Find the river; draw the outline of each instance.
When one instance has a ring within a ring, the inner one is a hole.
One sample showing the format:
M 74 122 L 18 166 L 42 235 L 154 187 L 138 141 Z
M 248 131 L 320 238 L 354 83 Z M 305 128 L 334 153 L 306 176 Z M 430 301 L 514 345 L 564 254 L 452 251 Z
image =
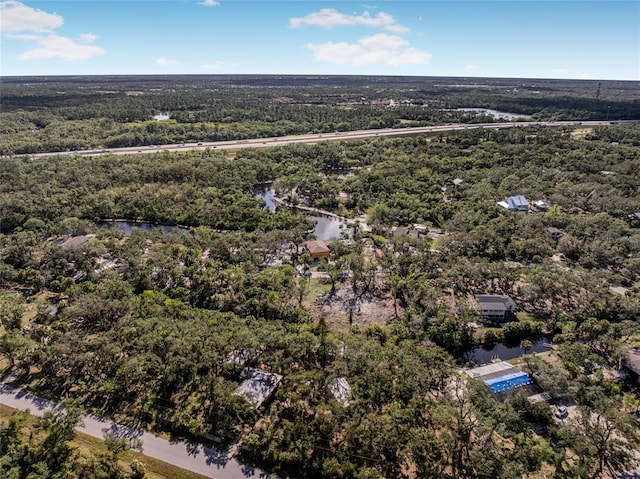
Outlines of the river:
M 458 108 L 454 111 L 473 112 L 477 114 L 485 114 L 493 117 L 497 119 L 501 119 L 509 121 L 514 120 L 520 118 L 530 118 L 530 115 L 521 114 L 515 113 L 503 112 L 495 110 L 482 108 Z
M 478 364 L 486 364 L 491 362 L 492 360 L 497 359 L 504 361 L 525 355 L 524 350 L 519 346 L 510 346 L 503 343 L 498 343 L 490 348 L 480 347 L 475 348 L 465 353 L 464 358 Z M 551 350 L 547 345 L 550 344 L 550 340 L 543 337 L 536 341 L 532 341 L 532 348 L 527 353 L 543 352 Z
M 97 223 L 98 228 L 113 228 L 119 230 L 126 236 L 131 236 L 136 228 L 148 232 L 159 231 L 165 234 L 173 232 L 178 232 L 181 236 L 186 234 L 191 230 L 186 227 L 157 224 L 149 222 L 140 222 L 125 220 L 108 220 Z M 351 234 L 348 223 L 344 219 L 319 215 L 309 215 L 308 217 L 315 223 L 314 234 L 318 240 L 330 240 L 344 238 L 343 232 L 346 232 L 348 238 Z M 271 212 L 275 211 L 277 206 L 274 200 L 274 190 L 270 189 L 264 189 L 255 194 L 256 198 L 264 200 L 266 204 L 266 208 Z
M 97 223 L 97 227 L 100 229 L 105 228 L 112 228 L 122 232 L 126 236 L 131 236 L 136 229 L 148 232 L 159 231 L 165 234 L 173 232 L 178 232 L 181 236 L 187 234 L 190 230 L 186 227 L 174 226 L 162 224 L 158 224 L 147 222 L 140 222 L 125 220 L 108 220 Z
M 351 235 L 348 224 L 345 221 L 338 218 L 319 215 L 309 215 L 308 217 L 315 223 L 314 234 L 318 240 L 330 240 L 343 238 L 343 232 L 347 232 L 347 236 Z M 273 213 L 276 209 L 277 205 L 274 199 L 274 189 L 264 189 L 255 194 L 256 198 L 264 200 L 266 204 L 266 208 Z

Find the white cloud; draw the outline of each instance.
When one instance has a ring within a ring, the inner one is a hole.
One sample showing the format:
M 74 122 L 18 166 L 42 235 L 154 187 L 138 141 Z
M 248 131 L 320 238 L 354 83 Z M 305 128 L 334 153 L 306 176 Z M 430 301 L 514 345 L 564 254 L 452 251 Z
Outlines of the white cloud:
M 312 51 L 316 60 L 338 64 L 360 66 L 378 63 L 393 66 L 408 64 L 427 64 L 431 59 L 432 55 L 427 52 L 411 47 L 406 40 L 398 36 L 380 33 L 372 36 L 359 39 L 357 43 L 351 44 L 344 42 L 328 42 L 321 44 L 308 44 L 307 48 Z
M 164 66 L 168 66 L 177 64 L 177 61 L 173 59 L 162 57 L 156 59 L 156 64 Z
M 593 78 L 590 74 L 586 73 L 583 73 L 580 77 L 580 79 L 587 80 L 589 80 Z
M 562 73 L 562 74 L 570 72 L 568 68 L 555 68 L 551 70 L 551 73 Z
M 13 0 L 0 1 L 0 29 L 4 37 L 31 42 L 35 42 L 40 46 L 26 51 L 20 55 L 19 59 L 24 61 L 60 58 L 69 61 L 85 60 L 97 55 L 106 53 L 104 49 L 94 45 L 86 45 L 94 42 L 99 37 L 91 33 L 84 33 L 79 35 L 77 40 L 56 34 L 55 30 L 63 25 L 64 21 L 63 17 L 55 13 L 49 13 L 29 7 L 20 2 Z M 27 33 L 14 33 L 16 32 L 29 32 Z
M 92 45 L 85 45 L 79 44 L 70 38 L 56 35 L 55 33 L 49 35 L 29 39 L 37 41 L 40 47 L 26 51 L 18 58 L 21 60 L 37 60 L 53 58 L 61 58 L 68 61 L 86 60 L 96 55 L 104 54 L 105 50 L 99 47 Z
M 226 66 L 227 65 L 225 62 L 221 61 L 214 61 L 216 62 L 201 65 L 201 69 L 202 68 L 206 70 L 217 70 L 222 68 Z
M 11 39 L 15 39 L 29 41 L 36 41 L 42 38 L 42 35 L 30 34 L 16 34 L 6 33 L 8 34 L 3 33 L 3 37 L 4 36 Z
M 55 13 L 51 14 L 38 9 L 35 9 L 15 0 L 7 0 L 0 3 L 0 29 L 3 33 L 23 31 L 40 32 L 51 32 L 55 29 L 63 25 L 64 19 L 59 15 Z
M 99 36 L 96 35 L 91 33 L 84 33 L 79 35 L 78 40 L 84 43 L 93 43 Z
M 477 68 L 477 66 L 472 64 L 469 64 L 464 67 L 464 70 L 476 70 Z
M 209 7 L 215 6 L 219 6 L 221 4 L 215 0 L 204 0 L 198 4 Z
M 378 28 L 397 33 L 407 33 L 409 29 L 401 25 L 397 24 L 393 16 L 383 12 L 380 12 L 373 17 L 366 11 L 359 15 L 349 15 L 341 13 L 334 9 L 330 8 L 325 8 L 318 11 L 299 18 L 290 18 L 288 27 L 295 28 L 308 25 L 313 26 L 317 26 L 329 29 L 340 26 L 365 26 Z

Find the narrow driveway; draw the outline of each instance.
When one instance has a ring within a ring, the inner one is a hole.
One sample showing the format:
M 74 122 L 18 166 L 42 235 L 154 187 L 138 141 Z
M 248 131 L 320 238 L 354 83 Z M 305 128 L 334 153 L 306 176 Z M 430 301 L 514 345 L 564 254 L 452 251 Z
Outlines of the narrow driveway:
M 120 437 L 131 438 L 139 438 L 143 443 L 143 454 L 181 468 L 215 479 L 267 478 L 267 474 L 261 471 L 242 464 L 231 457 L 230 453 L 216 451 L 215 449 L 197 444 L 166 440 L 144 431 L 136 430 L 93 415 L 83 415 L 82 420 L 83 425 L 76 427 L 77 431 L 102 439 L 104 431 L 109 430 Z M 29 409 L 32 415 L 41 416 L 48 410 L 64 407 L 58 404 L 13 387 L 4 381 L 0 383 L 0 404 L 22 410 Z

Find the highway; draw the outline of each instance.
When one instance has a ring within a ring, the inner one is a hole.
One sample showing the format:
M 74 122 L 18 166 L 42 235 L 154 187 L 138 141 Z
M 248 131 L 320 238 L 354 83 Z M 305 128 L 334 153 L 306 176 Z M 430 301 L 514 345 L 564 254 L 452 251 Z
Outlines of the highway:
M 436 126 L 403 128 L 394 128 L 327 133 L 251 139 L 210 142 L 173 144 L 115 148 L 43 153 L 27 155 L 31 158 L 43 158 L 55 156 L 70 156 L 74 155 L 91 156 L 110 154 L 122 155 L 145 154 L 164 152 L 175 152 L 212 149 L 228 150 L 230 149 L 275 147 L 303 143 L 315 143 L 327 141 L 339 141 L 354 140 L 378 137 L 391 137 L 408 136 L 477 129 L 507 129 L 531 126 L 564 127 L 586 127 L 607 126 L 611 124 L 635 123 L 633 121 L 556 121 L 552 122 L 517 122 L 466 124 L 452 124 Z
M 103 431 L 109 431 L 120 437 L 131 439 L 138 438 L 142 441 L 142 454 L 184 469 L 215 479 L 241 479 L 267 477 L 265 473 L 261 471 L 240 463 L 227 452 L 220 452 L 212 448 L 201 445 L 163 439 L 150 433 L 130 428 L 93 415 L 84 415 L 79 426 L 74 429 L 80 432 L 103 440 Z M 0 404 L 16 409 L 23 410 L 28 409 L 32 415 L 40 417 L 48 410 L 57 409 L 63 407 L 56 403 L 13 387 L 8 384 L 11 380 L 10 376 L 4 381 L 0 381 Z

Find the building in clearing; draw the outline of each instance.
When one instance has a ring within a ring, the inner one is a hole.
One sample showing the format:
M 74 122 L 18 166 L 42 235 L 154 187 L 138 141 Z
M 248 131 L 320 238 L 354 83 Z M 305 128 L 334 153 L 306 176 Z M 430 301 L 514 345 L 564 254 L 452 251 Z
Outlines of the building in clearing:
M 317 259 L 328 258 L 330 255 L 329 241 L 325 240 L 319 240 L 315 241 L 308 241 L 304 243 L 304 247 L 313 259 Z
M 512 196 L 508 198 L 504 201 L 497 202 L 498 205 L 511 211 L 522 211 L 527 212 L 529 208 L 529 204 L 526 198 L 522 195 L 518 195 L 516 196 Z
M 404 235 L 406 235 L 414 238 L 418 238 L 421 234 L 421 230 L 417 229 L 414 227 L 393 227 L 392 229 L 392 233 L 397 236 Z
M 252 405 L 254 409 L 258 409 L 261 405 L 271 397 L 279 385 L 282 379 L 281 375 L 256 369 L 246 369 L 244 374 L 246 378 L 238 387 L 233 394 L 243 397 Z
M 467 376 L 473 379 L 477 379 L 483 381 L 491 390 L 495 394 L 511 390 L 512 389 L 531 384 L 533 382 L 529 374 L 515 367 L 506 361 L 498 363 L 494 363 L 472 369 L 466 371 Z
M 75 236 L 71 237 L 64 241 L 58 246 L 63 249 L 69 249 L 78 247 L 83 245 L 89 241 L 90 237 L 85 235 Z
M 460 178 L 456 178 L 451 182 L 453 183 L 455 187 L 461 186 L 461 185 L 465 184 L 464 180 Z
M 556 240 L 565 232 L 563 231 L 565 230 L 554 227 L 544 227 L 543 229 L 549 238 Z
M 471 306 L 478 314 L 492 321 L 500 322 L 505 319 L 507 312 L 512 312 L 516 310 L 516 305 L 510 296 L 504 295 L 479 294 L 474 296 Z
M 626 370 L 630 372 L 632 376 L 636 381 L 640 382 L 640 348 L 636 347 L 634 348 L 629 348 L 625 353 L 621 361 L 622 365 Z
M 352 390 L 346 378 L 344 377 L 339 377 L 332 380 L 329 386 L 332 396 L 340 403 L 345 407 L 349 405 L 352 398 Z

